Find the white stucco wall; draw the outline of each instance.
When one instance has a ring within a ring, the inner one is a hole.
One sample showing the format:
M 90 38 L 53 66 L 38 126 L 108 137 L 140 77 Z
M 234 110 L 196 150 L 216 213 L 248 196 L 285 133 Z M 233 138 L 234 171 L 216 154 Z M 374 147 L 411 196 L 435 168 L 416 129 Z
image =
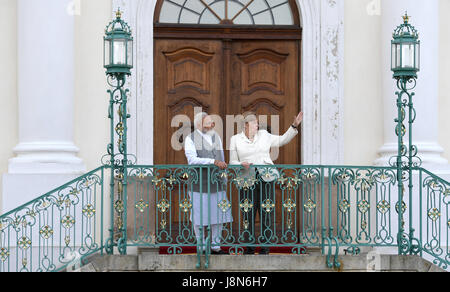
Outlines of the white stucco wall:
M 450 0 L 440 0 L 440 41 L 439 56 L 440 62 L 439 75 L 439 82 L 440 86 L 439 91 L 439 143 L 444 149 L 443 157 L 450 161 L 450 84 L 449 80 L 450 76 L 450 26 L 448 22 L 448 14 L 450 11 Z
M 107 87 L 105 72 L 103 65 L 103 38 L 106 25 L 111 21 L 112 13 L 111 0 L 81 0 L 81 4 L 80 15 L 75 16 L 75 90 L 74 139 L 75 145 L 80 148 L 79 157 L 83 159 L 88 171 L 93 169 L 101 165 L 100 160 L 101 156 L 106 154 L 106 149 L 109 138 L 109 121 L 107 113 L 109 101 L 109 97 L 106 91 Z
M 0 145 L 0 174 L 7 173 L 8 165 L 8 159 L 13 156 L 12 148 L 18 143 L 18 120 L 17 113 L 18 109 L 17 90 L 17 23 L 16 18 L 17 4 L 16 0 L 0 0 L 0 35 L 2 35 L 2 40 L 0 48 L 1 63 L 0 70 L 0 125 L 2 125 L 3 130 L 1 134 Z M 0 176 L 0 184 L 2 177 Z M 2 206 L 0 206 L 1 211 Z
M 345 164 L 352 165 L 372 165 L 377 156 L 377 152 L 383 144 L 383 122 L 379 119 L 383 118 L 383 101 L 381 91 L 381 69 L 380 65 L 381 51 L 381 28 L 380 17 L 376 12 L 371 10 L 372 0 L 345 0 L 345 7 L 345 102 L 344 130 L 345 144 Z M 370 12 L 375 15 L 369 15 L 368 8 Z

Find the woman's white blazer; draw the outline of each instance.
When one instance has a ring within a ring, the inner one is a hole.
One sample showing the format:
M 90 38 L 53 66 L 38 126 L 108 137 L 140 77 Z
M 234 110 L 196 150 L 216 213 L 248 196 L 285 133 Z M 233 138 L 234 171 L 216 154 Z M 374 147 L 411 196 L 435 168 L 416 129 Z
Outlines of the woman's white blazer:
M 271 134 L 265 130 L 259 130 L 252 141 L 250 141 L 243 132 L 232 137 L 230 141 L 230 165 L 241 165 L 244 161 L 255 165 L 273 165 L 274 163 L 271 158 L 270 151 L 272 147 L 281 147 L 289 143 L 299 132 L 291 126 L 284 135 L 280 136 Z M 268 182 L 279 178 L 279 172 L 274 168 L 266 168 L 262 169 L 257 168 L 264 181 Z M 251 168 L 244 173 L 244 177 L 251 176 L 254 178 L 255 174 L 255 168 Z

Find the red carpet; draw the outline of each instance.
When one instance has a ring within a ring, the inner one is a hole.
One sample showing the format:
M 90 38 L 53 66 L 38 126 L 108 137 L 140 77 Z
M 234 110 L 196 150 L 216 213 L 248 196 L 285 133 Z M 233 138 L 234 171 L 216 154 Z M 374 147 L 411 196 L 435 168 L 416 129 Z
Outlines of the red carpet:
M 270 253 L 273 254 L 292 254 L 292 248 L 294 247 L 284 246 L 280 247 L 272 246 L 274 247 L 270 247 Z M 184 246 L 186 247 L 182 247 L 182 251 L 181 254 L 196 254 L 197 252 L 196 246 Z M 169 252 L 169 247 L 161 247 L 159 253 L 163 255 L 171 254 Z M 230 247 L 222 247 L 222 250 L 229 252 Z M 300 253 L 305 254 L 307 250 L 306 247 L 302 249 Z M 256 253 L 259 253 L 260 247 L 256 247 Z

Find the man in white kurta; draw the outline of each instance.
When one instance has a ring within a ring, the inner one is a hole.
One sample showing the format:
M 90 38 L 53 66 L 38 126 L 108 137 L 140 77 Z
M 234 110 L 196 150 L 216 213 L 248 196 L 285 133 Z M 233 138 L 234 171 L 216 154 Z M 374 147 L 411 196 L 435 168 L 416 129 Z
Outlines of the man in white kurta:
M 200 193 L 199 186 L 193 187 L 194 191 L 190 194 L 193 207 L 191 214 L 191 219 L 198 242 L 201 240 L 201 230 L 206 226 L 211 226 L 212 243 L 211 252 L 214 254 L 226 254 L 221 250 L 220 245 L 222 234 L 223 224 L 232 222 L 231 208 L 220 208 L 219 205 L 224 206 L 230 206 L 226 193 L 226 183 L 213 183 L 210 181 L 209 187 L 212 192 L 208 195 L 207 173 L 205 168 L 205 173 L 199 173 L 203 178 L 203 184 L 202 193 Z M 225 169 L 227 165 L 225 161 L 222 142 L 219 135 L 213 130 L 214 125 L 210 117 L 205 113 L 197 114 L 194 120 L 195 130 L 192 134 L 186 137 L 185 144 L 185 154 L 189 165 L 215 165 L 221 169 Z M 213 169 L 211 167 L 210 175 Z

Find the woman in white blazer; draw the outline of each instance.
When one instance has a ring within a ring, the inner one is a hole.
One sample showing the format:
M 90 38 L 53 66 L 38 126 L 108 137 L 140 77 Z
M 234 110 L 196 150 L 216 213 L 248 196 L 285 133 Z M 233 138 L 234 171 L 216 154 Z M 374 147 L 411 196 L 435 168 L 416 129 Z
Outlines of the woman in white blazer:
M 268 168 L 253 168 L 252 165 L 272 165 L 274 164 L 270 156 L 270 151 L 272 147 L 281 147 L 289 143 L 298 133 L 298 127 L 303 120 L 303 113 L 300 112 L 285 134 L 281 136 L 270 134 L 268 131 L 259 129 L 259 123 L 255 113 L 251 112 L 244 113 L 244 120 L 245 124 L 244 131 L 232 137 L 230 143 L 230 165 L 242 165 L 245 170 L 241 177 L 246 178 L 255 178 L 257 182 L 252 187 L 247 190 L 242 189 L 240 192 L 240 203 L 252 207 L 245 210 L 243 215 L 244 229 L 240 239 L 240 242 L 268 244 L 273 236 L 274 228 L 273 229 L 274 220 L 261 206 L 262 204 L 273 203 L 275 194 L 275 186 L 272 182 L 278 178 L 279 174 L 276 169 Z M 254 230 L 254 223 L 257 211 L 259 212 L 261 224 L 260 235 L 257 239 Z M 246 249 L 245 254 L 255 254 L 255 246 L 251 246 Z M 260 254 L 269 254 L 269 248 L 262 246 Z

